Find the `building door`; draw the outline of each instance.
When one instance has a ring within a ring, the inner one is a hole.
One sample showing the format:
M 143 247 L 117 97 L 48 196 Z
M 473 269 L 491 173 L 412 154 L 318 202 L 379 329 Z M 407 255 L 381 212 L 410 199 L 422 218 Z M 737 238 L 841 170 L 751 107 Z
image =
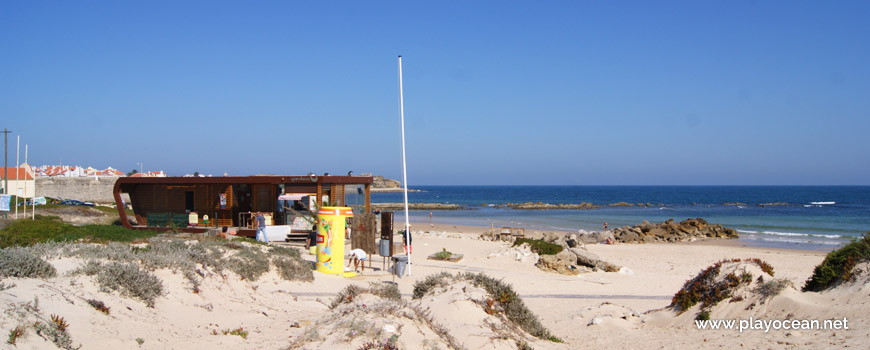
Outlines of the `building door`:
M 185 191 L 185 208 L 187 212 L 191 212 L 195 211 L 194 206 L 194 192 L 192 191 Z

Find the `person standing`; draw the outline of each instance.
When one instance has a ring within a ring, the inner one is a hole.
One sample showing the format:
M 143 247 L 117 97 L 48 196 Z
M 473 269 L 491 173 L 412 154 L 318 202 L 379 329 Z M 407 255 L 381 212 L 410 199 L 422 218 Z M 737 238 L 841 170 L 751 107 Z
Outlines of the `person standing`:
M 410 254 L 412 249 L 412 236 L 410 230 L 411 225 L 408 225 L 408 229 L 402 231 L 403 242 L 406 254 Z
M 605 221 L 603 225 L 603 229 L 606 230 L 607 230 L 608 226 L 608 223 Z
M 264 214 L 262 212 L 258 212 L 256 218 L 257 229 L 256 234 L 256 239 L 267 244 L 269 243 L 265 230 L 266 226 L 266 222 Z

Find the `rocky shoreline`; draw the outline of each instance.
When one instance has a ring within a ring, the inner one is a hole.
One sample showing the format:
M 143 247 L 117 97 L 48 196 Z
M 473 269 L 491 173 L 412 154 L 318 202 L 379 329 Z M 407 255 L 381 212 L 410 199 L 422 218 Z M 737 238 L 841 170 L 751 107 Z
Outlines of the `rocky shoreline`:
M 586 249 L 585 244 L 643 243 L 660 242 L 682 242 L 713 238 L 722 238 L 726 239 L 739 238 L 736 230 L 716 224 L 711 225 L 701 218 L 683 220 L 678 223 L 672 219 L 659 223 L 652 223 L 645 221 L 639 225 L 622 227 L 606 231 L 591 231 L 580 230 L 576 233 L 556 233 L 548 232 L 544 233 L 536 232 L 525 234 L 524 238 L 540 240 L 560 246 L 564 249 L 555 255 L 534 255 L 536 266 L 542 270 L 571 275 L 590 271 L 623 272 L 623 267 L 604 260 Z M 487 232 L 480 234 L 479 239 L 490 241 L 501 240 L 513 241 L 517 237 L 500 235 L 493 232 Z M 523 247 L 515 248 L 519 250 L 529 250 Z
M 725 238 L 727 239 L 738 238 L 738 233 L 736 230 L 716 224 L 710 224 L 700 217 L 694 219 L 688 219 L 678 223 L 671 219 L 665 222 L 657 223 L 651 223 L 644 221 L 638 225 L 618 228 L 602 233 L 603 237 L 597 237 L 593 240 L 599 243 L 602 238 L 605 242 L 609 236 L 617 242 L 628 243 L 669 242 L 680 242 L 689 241 L 706 238 Z
M 404 192 L 404 189 L 400 187 L 378 188 L 372 187 L 371 190 L 372 193 L 397 193 Z M 423 192 L 422 190 L 410 189 L 408 189 L 408 192 Z
M 409 210 L 457 210 L 462 209 L 461 205 L 455 204 L 427 203 L 409 203 Z M 372 208 L 379 210 L 404 210 L 404 203 L 372 203 Z
M 524 203 L 514 203 L 492 204 L 483 204 L 480 206 L 490 206 L 496 208 L 503 208 L 535 210 L 542 209 L 594 209 L 602 207 L 588 202 L 583 202 L 576 204 L 555 204 L 539 202 L 526 202 Z

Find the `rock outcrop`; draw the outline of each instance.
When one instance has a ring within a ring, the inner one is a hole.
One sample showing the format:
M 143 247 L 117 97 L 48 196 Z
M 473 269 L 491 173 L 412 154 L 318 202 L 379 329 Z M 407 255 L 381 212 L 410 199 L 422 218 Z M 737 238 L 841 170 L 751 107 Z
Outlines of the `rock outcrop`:
M 386 178 L 382 176 L 373 176 L 373 181 L 372 188 L 401 188 L 402 186 L 400 181 Z
M 499 208 L 523 209 L 528 210 L 533 209 L 537 210 L 544 209 L 593 209 L 601 207 L 588 202 L 583 202 L 575 204 L 557 204 L 538 202 L 526 202 L 524 203 L 514 203 L 494 204 L 492 207 Z M 481 206 L 491 206 L 488 204 L 484 204 Z
M 618 272 L 621 267 L 617 265 L 603 260 L 595 254 L 588 251 L 576 235 L 572 233 L 563 235 L 552 233 L 543 233 L 539 239 L 562 246 L 564 250 L 554 255 L 541 255 L 536 265 L 539 269 L 563 274 L 574 275 L 584 272 L 599 271 L 614 272 Z
M 671 219 L 661 223 L 650 223 L 645 221 L 639 225 L 617 228 L 601 233 L 591 233 L 587 235 L 580 235 L 580 239 L 585 243 L 595 242 L 599 243 L 606 242 L 608 237 L 612 237 L 615 241 L 625 243 L 670 242 L 689 241 L 706 238 L 737 238 L 738 234 L 736 230 L 719 225 L 709 224 L 702 218 L 688 219 L 678 223 Z
M 430 203 L 409 203 L 409 210 L 457 210 L 462 208 L 458 205 L 454 204 Z M 404 203 L 372 203 L 372 208 L 380 210 L 404 210 Z

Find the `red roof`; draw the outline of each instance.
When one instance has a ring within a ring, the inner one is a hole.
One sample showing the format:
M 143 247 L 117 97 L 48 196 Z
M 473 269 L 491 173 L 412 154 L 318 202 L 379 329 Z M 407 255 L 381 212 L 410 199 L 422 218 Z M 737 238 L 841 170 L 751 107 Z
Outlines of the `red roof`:
M 9 180 L 16 180 L 20 179 L 29 180 L 34 180 L 33 176 L 27 173 L 25 168 L 8 168 L 8 172 Z M 4 176 L 7 172 L 6 168 L 0 167 L 0 178 L 4 178 Z

